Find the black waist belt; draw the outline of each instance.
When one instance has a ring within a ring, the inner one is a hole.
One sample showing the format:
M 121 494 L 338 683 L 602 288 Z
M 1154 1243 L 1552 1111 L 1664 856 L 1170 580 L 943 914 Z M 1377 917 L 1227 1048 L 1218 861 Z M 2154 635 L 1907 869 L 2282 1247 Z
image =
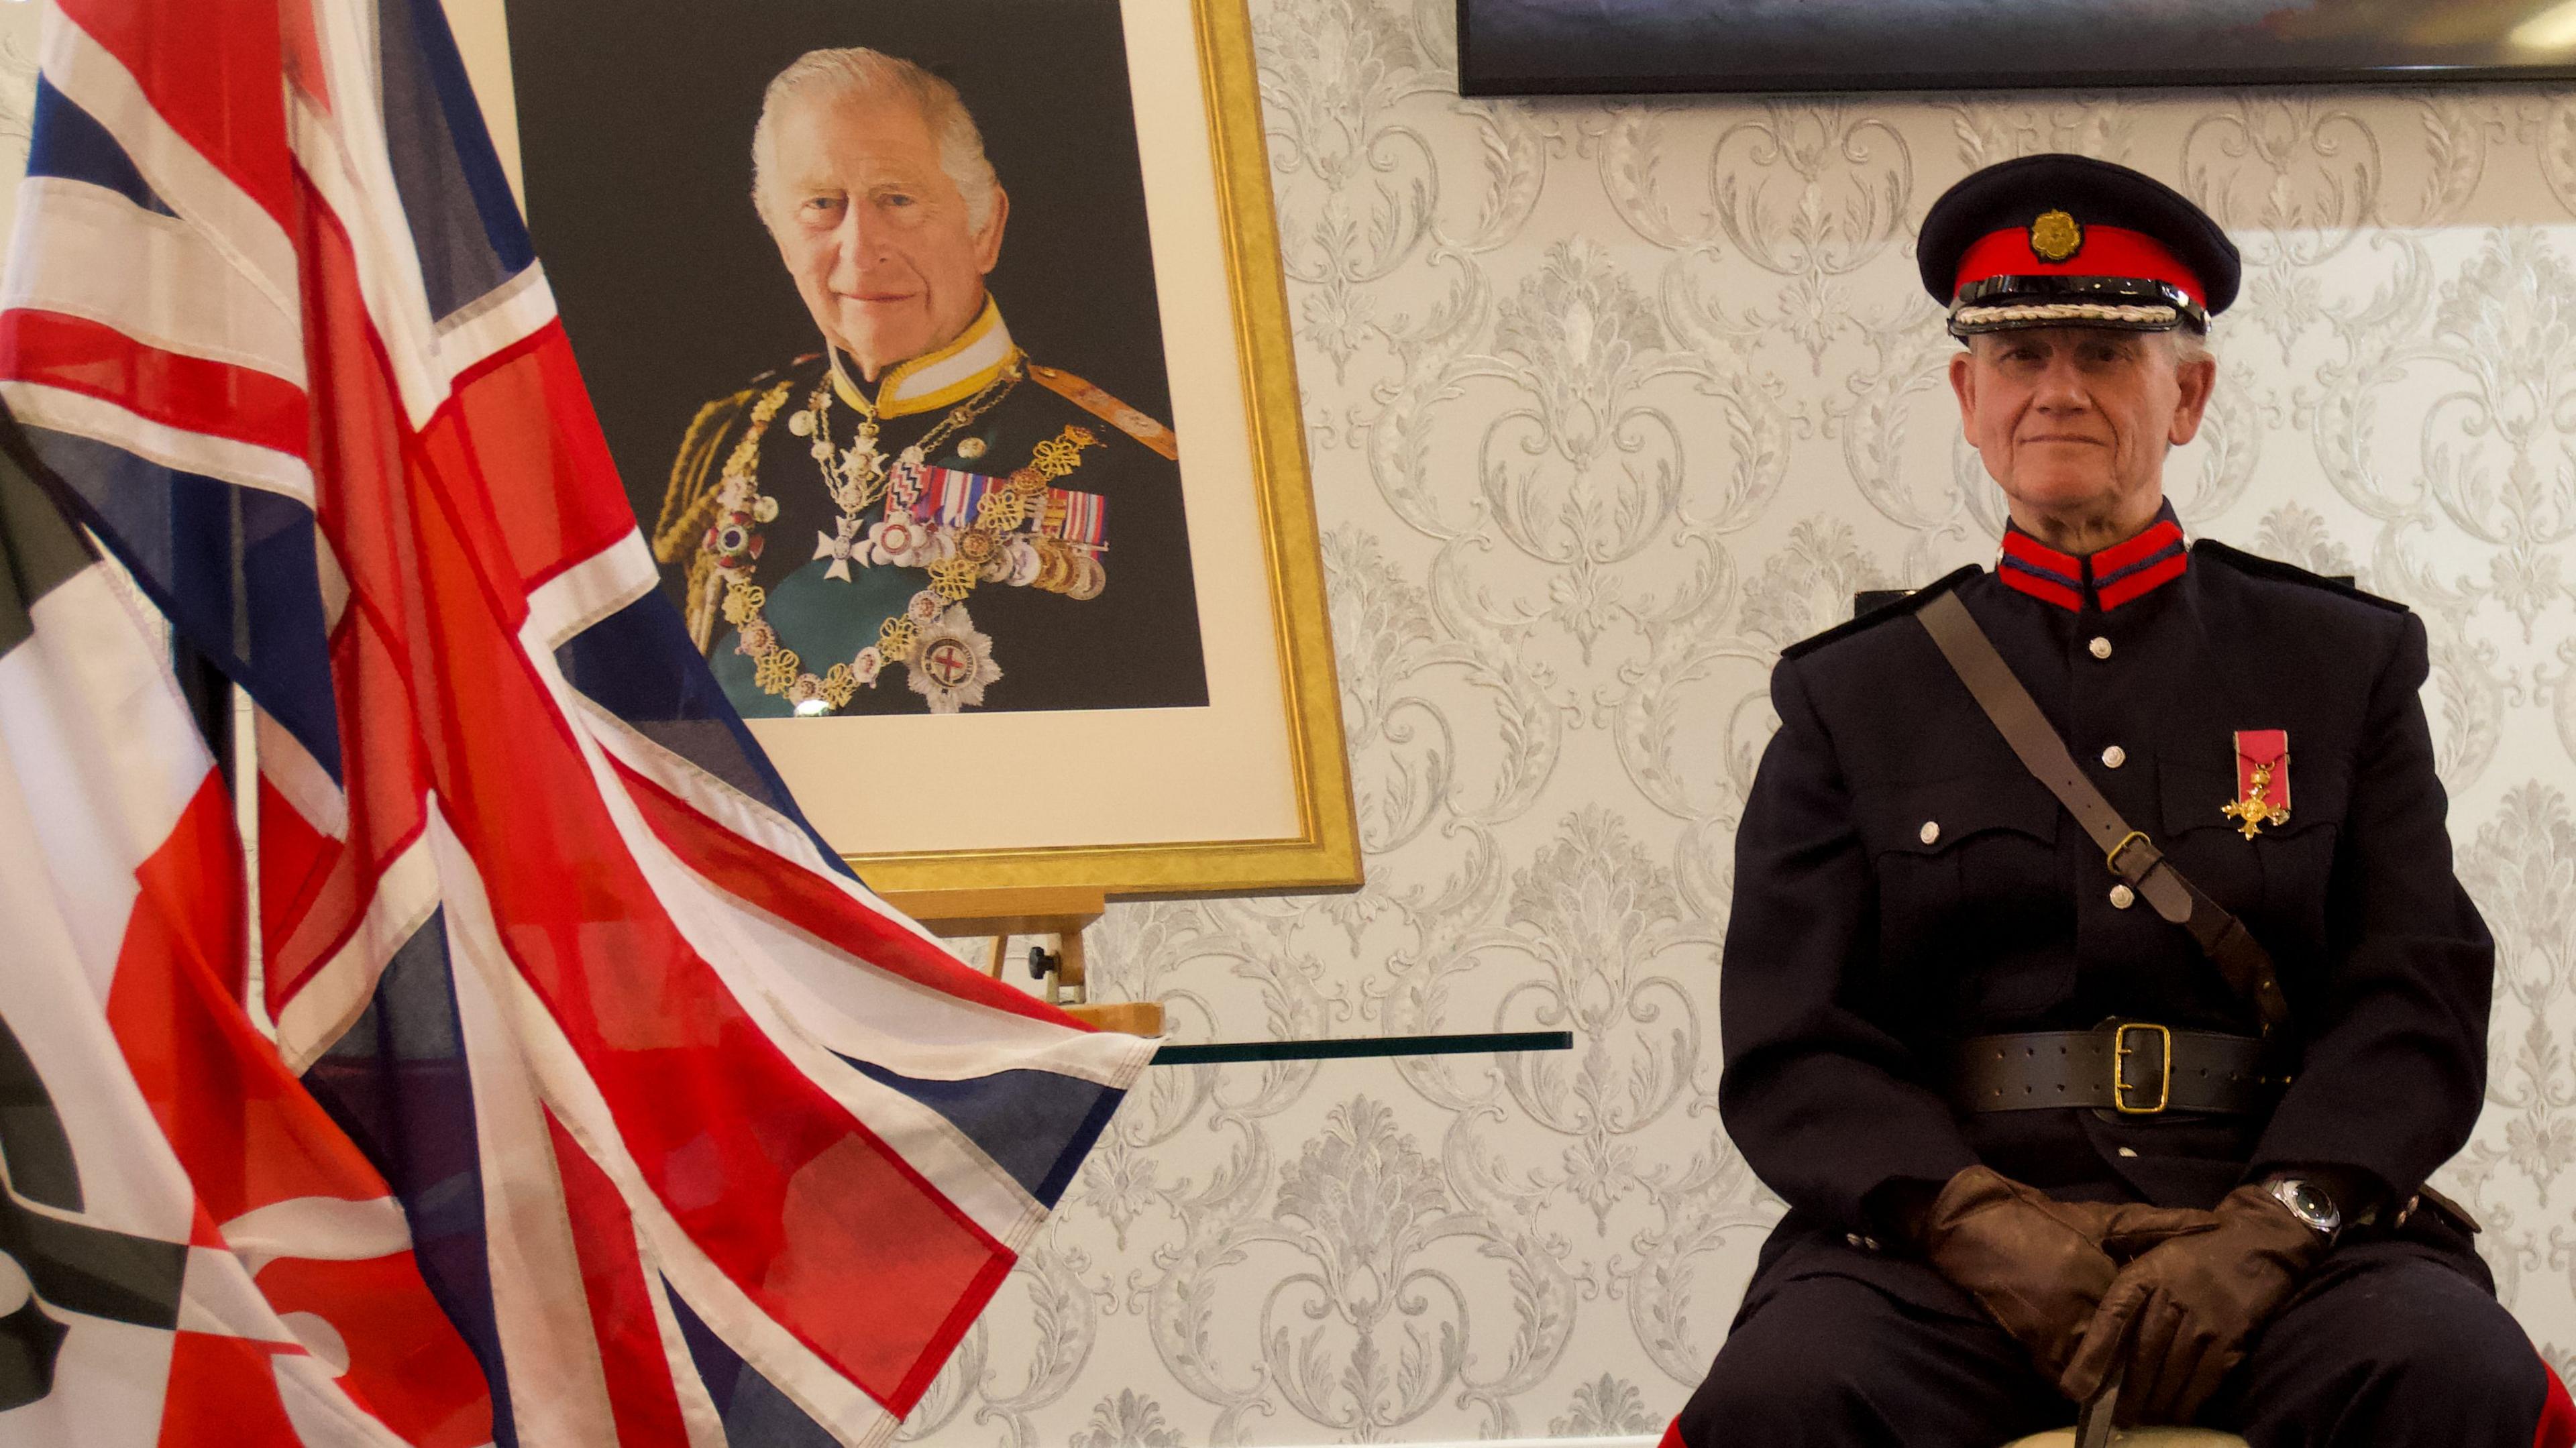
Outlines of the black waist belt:
M 2265 1079 L 2259 1068 L 2262 1041 L 2237 1035 L 2169 1029 L 2158 1024 L 2129 1022 L 2102 1026 L 2091 1031 L 2020 1033 L 1972 1037 L 1961 1044 L 1953 1077 L 1953 1101 L 1964 1111 L 2001 1111 L 2050 1108 L 2097 1108 L 2140 1117 L 2168 1112 L 2243 1113 L 2261 1109 L 2275 1098 L 2284 1078 Z

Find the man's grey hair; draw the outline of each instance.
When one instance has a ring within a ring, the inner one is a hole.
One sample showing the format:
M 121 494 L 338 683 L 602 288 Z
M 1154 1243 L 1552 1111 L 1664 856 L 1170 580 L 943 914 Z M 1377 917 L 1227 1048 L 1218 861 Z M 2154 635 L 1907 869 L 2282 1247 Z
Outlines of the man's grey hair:
M 2168 339 L 2170 354 L 2177 366 L 2188 365 L 2200 359 L 2214 359 L 2216 354 L 2210 333 L 2185 325 L 2146 335 L 2160 335 Z M 1972 334 L 1960 339 L 1973 352 L 1978 337 L 1996 338 L 2007 334 L 1998 332 Z
M 791 100 L 825 101 L 853 95 L 871 98 L 897 98 L 912 104 L 925 121 L 939 147 L 942 169 L 957 187 L 966 204 L 971 229 L 980 234 L 993 216 L 999 185 L 976 124 L 954 85 L 915 63 L 861 46 L 810 50 L 786 67 L 768 84 L 752 138 L 753 198 L 765 221 L 769 218 L 769 189 L 775 152 L 777 118 Z

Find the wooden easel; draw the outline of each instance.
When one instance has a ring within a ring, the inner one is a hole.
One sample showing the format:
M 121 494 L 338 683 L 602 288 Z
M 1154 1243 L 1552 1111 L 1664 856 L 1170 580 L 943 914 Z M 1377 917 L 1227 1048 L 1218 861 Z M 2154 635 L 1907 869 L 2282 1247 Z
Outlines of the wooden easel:
M 987 973 L 1002 979 L 1013 938 L 1039 937 L 1052 942 L 1052 964 L 1045 974 L 1045 999 L 1099 1029 L 1155 1037 L 1164 1031 L 1164 1010 L 1158 1002 L 1089 1002 L 1083 932 L 1106 911 L 1103 891 L 1078 887 L 1032 887 L 898 892 L 885 893 L 884 900 L 942 938 L 992 937 Z

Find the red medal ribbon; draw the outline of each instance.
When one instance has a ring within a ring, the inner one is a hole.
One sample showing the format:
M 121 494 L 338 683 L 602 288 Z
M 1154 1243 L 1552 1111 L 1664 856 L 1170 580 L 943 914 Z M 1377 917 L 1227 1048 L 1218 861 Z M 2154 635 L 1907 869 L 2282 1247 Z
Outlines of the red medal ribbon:
M 2286 731 L 2281 729 L 2236 731 L 2233 735 L 2237 777 L 2237 798 L 2245 801 L 2254 797 L 2257 775 L 2269 765 L 2269 772 L 2260 797 L 2263 802 L 2285 813 L 2291 803 L 2288 773 L 2288 749 Z

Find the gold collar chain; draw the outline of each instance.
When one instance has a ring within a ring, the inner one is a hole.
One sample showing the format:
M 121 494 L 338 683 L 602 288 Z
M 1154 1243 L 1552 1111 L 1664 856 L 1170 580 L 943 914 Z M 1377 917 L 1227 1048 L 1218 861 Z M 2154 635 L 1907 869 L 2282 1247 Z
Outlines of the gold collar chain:
M 1034 447 L 1032 461 L 985 491 L 972 522 L 954 531 L 953 553 L 925 565 L 931 584 L 878 626 L 878 642 L 820 675 L 810 672 L 765 617 L 766 590 L 752 581 L 762 525 L 776 517 L 777 501 L 760 493 L 756 458 L 765 433 L 790 392 L 783 381 L 756 402 L 744 434 L 726 460 L 720 494 L 721 517 L 702 545 L 715 564 L 710 583 L 721 588 L 720 615 L 738 629 L 736 650 L 753 660 L 755 686 L 790 703 L 800 715 L 836 713 L 889 662 L 914 668 L 927 630 L 971 630 L 962 605 L 989 569 L 1001 564 L 1001 538 L 1043 507 L 1049 484 L 1079 468 L 1082 450 L 1102 445 L 1089 430 L 1075 425 Z M 833 472 L 826 418 L 832 393 L 828 373 L 805 412 L 790 415 L 790 432 L 815 438 L 813 450 L 844 519 L 845 542 L 856 512 L 883 497 L 887 478 L 881 454 L 875 455 L 872 490 L 856 509 L 847 501 L 861 486 Z M 914 468 L 936 448 L 997 404 L 1025 374 L 1017 359 L 993 383 L 953 410 L 922 442 L 906 449 L 899 461 Z M 1099 566 L 1069 546 L 1046 539 L 1035 586 L 1084 598 L 1098 592 Z M 877 418 L 867 411 L 860 436 L 873 455 Z
M 879 445 L 880 420 L 875 408 L 853 387 L 851 397 L 860 418 L 855 442 L 845 450 L 837 447 L 831 435 L 830 414 L 836 394 L 837 356 L 809 397 L 806 409 L 789 416 L 789 431 L 800 437 L 811 437 L 810 452 L 820 468 L 829 495 L 844 517 L 854 521 L 884 497 L 889 481 L 887 459 Z M 956 433 L 971 425 L 1009 394 L 1026 373 L 1015 355 L 989 384 L 947 414 L 928 434 L 904 450 L 899 461 L 910 467 L 920 467 Z

